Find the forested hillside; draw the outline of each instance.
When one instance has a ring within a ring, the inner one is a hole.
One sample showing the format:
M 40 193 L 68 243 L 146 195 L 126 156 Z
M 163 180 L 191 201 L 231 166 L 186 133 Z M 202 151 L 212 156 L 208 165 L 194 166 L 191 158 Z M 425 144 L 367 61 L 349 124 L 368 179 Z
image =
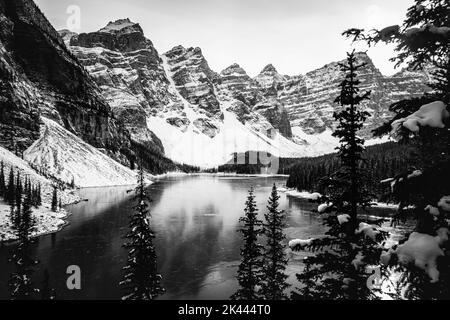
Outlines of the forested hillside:
M 383 144 L 368 147 L 364 155 L 365 160 L 362 165 L 368 171 L 367 188 L 380 200 L 386 200 L 383 195 L 388 191 L 389 185 L 379 183 L 384 179 L 398 175 L 411 170 L 414 166 L 414 155 L 410 152 L 410 147 L 391 142 Z M 336 153 L 320 157 L 300 159 L 296 164 L 289 166 L 284 169 L 284 173 L 291 174 L 287 182 L 287 187 L 308 191 L 320 191 L 320 182 L 323 177 L 326 177 L 335 172 L 340 166 L 339 160 Z

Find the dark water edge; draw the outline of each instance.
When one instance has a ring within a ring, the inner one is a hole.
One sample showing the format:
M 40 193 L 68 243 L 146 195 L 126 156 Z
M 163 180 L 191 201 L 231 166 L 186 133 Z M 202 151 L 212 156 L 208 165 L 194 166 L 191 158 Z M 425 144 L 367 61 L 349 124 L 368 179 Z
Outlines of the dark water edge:
M 156 244 L 159 269 L 163 277 L 163 283 L 168 292 L 159 299 L 227 299 L 236 289 L 237 283 L 235 276 L 239 261 L 240 235 L 236 232 L 239 218 L 242 214 L 248 189 L 253 186 L 262 219 L 273 182 L 282 187 L 287 179 L 283 177 L 262 178 L 249 177 L 188 176 L 163 179 L 150 186 L 152 225 L 156 233 Z M 129 187 L 98 188 L 82 189 L 80 196 L 89 200 L 66 207 L 72 213 L 68 219 L 69 225 L 57 233 L 40 237 L 33 247 L 33 255 L 41 261 L 35 269 L 34 282 L 40 286 L 45 269 L 49 272 L 51 285 L 56 289 L 57 299 L 120 299 L 123 293 L 118 284 L 123 274 L 121 269 L 125 264 L 127 253 L 122 246 L 128 227 L 128 220 L 132 205 Z M 307 238 L 320 235 L 325 231 L 316 213 L 310 212 L 318 206 L 301 199 L 289 197 L 281 193 L 280 208 L 287 212 L 287 241 L 294 238 Z M 0 244 L 0 299 L 9 299 L 7 282 L 12 269 L 8 261 L 9 253 L 14 244 Z M 66 268 L 71 265 L 77 265 L 81 268 L 82 290 L 68 290 L 66 284 Z M 287 248 L 289 263 L 287 271 L 291 283 L 295 286 L 295 274 L 301 270 L 304 253 L 291 253 Z M 373 214 L 385 215 L 390 209 L 375 209 Z

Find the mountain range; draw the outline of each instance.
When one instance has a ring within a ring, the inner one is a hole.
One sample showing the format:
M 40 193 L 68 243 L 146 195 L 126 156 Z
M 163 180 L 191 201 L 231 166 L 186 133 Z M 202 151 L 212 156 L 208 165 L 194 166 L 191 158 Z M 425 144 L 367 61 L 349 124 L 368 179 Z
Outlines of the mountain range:
M 126 19 L 109 22 L 104 28 L 94 32 L 77 34 L 67 30 L 56 31 L 32 0 L 0 0 L 0 144 L 10 150 L 23 153 L 26 160 L 42 166 L 64 180 L 69 180 L 84 171 L 83 157 L 79 156 L 79 164 L 75 172 L 64 171 L 62 152 L 76 152 L 74 145 L 78 139 L 125 166 L 133 169 L 138 158 L 143 158 L 148 169 L 156 174 L 177 169 L 178 164 L 188 164 L 207 168 L 227 163 L 235 152 L 260 151 L 287 158 L 314 156 L 332 152 L 338 143 L 331 135 L 334 126 L 333 113 L 338 107 L 333 102 L 338 93 L 338 86 L 343 76 L 337 61 L 303 75 L 288 76 L 280 74 L 273 65 L 266 65 L 258 76 L 252 78 L 236 62 L 219 73 L 211 69 L 201 49 L 177 46 L 165 53 L 159 53 L 150 39 L 146 38 L 139 24 Z M 361 134 L 368 139 L 369 144 L 380 142 L 371 138 L 370 131 L 390 117 L 388 106 L 396 100 L 421 94 L 429 89 L 426 84 L 430 79 L 430 70 L 416 71 L 403 70 L 390 77 L 383 76 L 366 53 L 360 52 L 356 56 L 365 66 L 360 75 L 362 90 L 372 90 L 372 99 L 364 107 L 372 115 Z M 92 156 L 101 161 L 101 156 L 92 151 Z M 64 139 L 51 135 L 62 135 L 72 139 Z M 129 172 L 123 172 L 124 177 L 129 180 Z M 77 162 L 77 155 L 73 155 L 71 160 Z

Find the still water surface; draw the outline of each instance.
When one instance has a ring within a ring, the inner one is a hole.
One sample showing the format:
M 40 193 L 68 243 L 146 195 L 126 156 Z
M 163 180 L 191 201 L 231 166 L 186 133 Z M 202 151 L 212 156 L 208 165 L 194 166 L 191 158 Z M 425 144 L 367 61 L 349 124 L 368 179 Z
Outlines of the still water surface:
M 285 185 L 285 178 L 188 176 L 160 180 L 148 188 L 153 201 L 150 206 L 153 228 L 156 233 L 156 243 L 159 269 L 167 292 L 161 299 L 228 299 L 237 288 L 236 272 L 239 261 L 240 236 L 237 231 L 239 218 L 242 214 L 249 188 L 254 187 L 261 218 L 266 210 L 267 201 L 273 184 Z M 131 212 L 131 194 L 127 193 L 128 187 L 82 189 L 81 197 L 89 200 L 65 208 L 73 214 L 68 218 L 69 225 L 56 234 L 40 237 L 32 254 L 40 260 L 35 273 L 36 282 L 42 281 L 44 269 L 49 271 L 51 284 L 57 290 L 57 299 L 120 299 L 123 293 L 118 284 L 121 279 L 127 253 L 122 246 L 128 226 L 128 218 Z M 289 197 L 280 192 L 280 208 L 287 212 L 287 241 L 293 238 L 308 238 L 323 234 L 324 230 L 316 214 L 310 211 L 317 206 L 304 200 Z M 0 299 L 8 299 L 7 281 L 12 268 L 7 262 L 11 245 L 0 247 Z M 69 291 L 66 286 L 66 268 L 70 265 L 79 265 L 82 273 L 82 289 L 78 291 Z M 290 259 L 287 271 L 291 283 L 295 286 L 295 274 L 301 270 L 303 255 L 286 250 Z

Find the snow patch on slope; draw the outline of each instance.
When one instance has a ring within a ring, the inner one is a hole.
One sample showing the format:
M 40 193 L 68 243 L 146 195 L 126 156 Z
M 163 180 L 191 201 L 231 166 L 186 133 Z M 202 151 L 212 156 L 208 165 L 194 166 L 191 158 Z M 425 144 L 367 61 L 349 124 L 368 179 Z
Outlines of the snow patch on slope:
M 42 118 L 44 124 L 41 129 L 41 137 L 31 146 L 24 153 L 24 159 L 38 167 L 43 168 L 56 177 L 70 184 L 73 178 L 76 185 L 82 187 L 114 186 L 115 185 L 129 185 L 134 184 L 136 180 L 136 176 L 134 172 L 128 168 L 120 164 L 68 131 L 64 128 L 50 119 Z
M 213 122 L 220 130 L 213 138 L 201 132 L 193 123 L 197 120 L 205 117 L 185 99 L 181 95 L 176 88 L 173 78 L 165 56 L 161 56 L 170 85 L 170 90 L 175 93 L 184 105 L 184 114 L 190 123 L 188 127 L 183 129 L 170 125 L 165 117 L 152 116 L 147 119 L 148 126 L 158 137 L 162 142 L 167 156 L 176 162 L 194 165 L 204 168 L 210 168 L 224 164 L 231 160 L 234 153 L 243 153 L 248 151 L 263 152 L 279 157 L 301 157 L 307 155 L 307 149 L 287 139 L 277 132 L 270 138 L 263 134 L 240 122 L 235 114 L 227 110 L 231 107 L 230 101 L 219 101 L 224 120 Z
M 332 135 L 333 133 L 331 129 L 327 129 L 321 133 L 317 134 L 309 134 L 304 131 L 301 127 L 297 126 L 292 127 L 293 139 L 296 143 L 303 145 L 305 150 L 305 156 L 310 157 L 315 157 L 337 152 L 335 148 L 339 146 L 339 139 L 338 139 Z M 375 138 L 369 139 L 365 141 L 365 147 L 384 143 L 391 141 L 391 139 L 388 135 L 380 138 Z

